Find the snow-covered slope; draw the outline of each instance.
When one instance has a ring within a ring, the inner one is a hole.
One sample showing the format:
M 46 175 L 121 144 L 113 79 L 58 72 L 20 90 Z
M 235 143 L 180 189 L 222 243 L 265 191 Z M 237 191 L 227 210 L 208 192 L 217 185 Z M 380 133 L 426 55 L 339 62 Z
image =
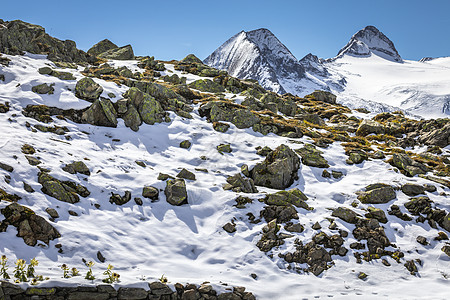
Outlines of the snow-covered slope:
M 262 87 L 278 93 L 306 94 L 318 89 L 329 89 L 325 83 L 311 75 L 307 74 L 304 68 L 285 46 L 267 29 L 259 29 L 247 32 L 242 31 L 228 40 L 203 61 L 204 63 L 215 68 L 228 71 L 231 76 L 237 77 L 243 79 L 253 79 L 258 80 Z
M 299 274 L 277 255 L 270 257 L 256 247 L 265 222 L 249 223 L 248 212 L 258 216 L 264 204 L 256 200 L 276 191 L 259 186 L 260 193 L 247 195 L 256 201 L 242 209 L 237 209 L 235 200 L 240 194 L 222 189 L 227 176 L 237 174 L 245 162 L 251 166 L 264 159 L 254 151 L 257 146 L 274 148 L 283 143 L 294 149 L 313 142 L 311 138 L 288 138 L 270 134 L 265 136 L 250 129 L 238 129 L 232 123 L 226 133 L 218 132 L 198 114 L 198 106 L 194 106 L 193 119 L 184 119 L 170 112 L 171 122 L 141 126 L 138 132 L 131 131 L 120 118 L 117 128 L 100 127 L 54 118 L 54 124 L 67 127 L 69 131 L 64 135 L 32 130 L 33 126 L 43 124 L 21 114 L 27 104 L 43 104 L 66 108 L 83 108 L 91 104 L 73 96 L 74 80 L 65 81 L 37 73 L 39 68 L 47 65 L 55 67 L 53 63 L 42 56 L 28 55 L 24 56 L 7 56 L 12 60 L 9 67 L 0 67 L 0 71 L 5 74 L 5 82 L 0 81 L 0 102 L 10 101 L 11 111 L 0 115 L 0 161 L 15 167 L 12 173 L 0 169 L 0 174 L 12 176 L 9 184 L 2 180 L 0 187 L 21 197 L 20 204 L 29 207 L 48 220 L 46 208 L 55 208 L 61 216 L 52 224 L 62 236 L 48 245 L 41 243 L 35 247 L 26 246 L 13 225 L 0 234 L 0 254 L 7 255 L 11 262 L 17 258 L 29 260 L 35 256 L 39 261 L 38 273 L 51 278 L 40 286 L 91 284 L 81 276 L 64 280 L 59 266 L 64 263 L 71 267 L 77 267 L 85 274 L 81 259 L 95 260 L 94 274 L 97 278 L 93 283 L 101 283 L 101 273 L 109 262 L 121 276 L 121 283 L 114 286 L 144 286 L 165 274 L 172 286 L 175 282 L 210 282 L 221 291 L 231 286 L 245 286 L 260 299 L 339 298 L 445 299 L 448 295 L 449 259 L 440 249 L 443 243 L 432 240 L 439 230 L 422 223 L 404 221 L 387 214 L 389 222 L 383 225 L 390 241 L 407 254 L 407 259 L 420 259 L 419 276 L 411 276 L 404 266 L 387 257 L 391 267 L 384 266 L 380 260 L 358 264 L 351 251 L 344 257 L 333 255 L 335 265 L 318 277 L 305 273 Z M 361 215 L 366 213 L 368 205 L 360 203 L 355 208 L 356 192 L 371 183 L 382 182 L 398 185 L 408 182 L 424 184 L 430 182 L 418 177 L 408 178 L 396 172 L 383 160 L 372 160 L 356 165 L 345 164 L 347 157 L 339 141 L 322 150 L 332 170 L 344 172 L 341 179 L 321 177 L 322 169 L 303 165 L 298 173 L 299 177 L 290 188 L 300 188 L 307 196 L 311 211 L 298 208 L 299 220 L 306 230 L 285 239 L 286 243 L 278 247 L 277 252 L 294 251 L 294 240 L 298 238 L 307 243 L 317 231 L 311 228 L 318 221 L 324 233 L 335 234 L 329 227 L 330 208 L 342 206 L 351 208 Z M 166 183 L 156 178 L 160 172 L 175 176 L 182 167 L 195 172 L 196 180 L 187 180 L 188 204 L 177 207 L 167 203 L 162 192 L 157 203 L 145 198 L 141 207 L 132 200 L 121 207 L 108 202 L 111 192 L 123 194 L 126 189 L 135 197 L 141 197 L 143 185 L 151 185 L 163 190 Z M 62 202 L 41 192 L 37 178 L 38 168 L 30 165 L 19 149 L 26 143 L 35 146 L 41 167 L 51 170 L 52 175 L 62 180 L 70 180 L 84 184 L 92 194 L 75 204 Z M 70 174 L 60 169 L 68 162 L 83 160 L 91 171 L 91 176 Z M 113 101 L 119 100 L 126 87 L 94 78 L 104 89 L 103 96 L 116 95 Z M 426 195 L 440 208 L 450 210 L 449 201 L 439 193 L 449 193 L 449 188 L 437 186 L 437 191 Z M 54 95 L 36 95 L 30 87 L 41 83 L 56 83 Z M 396 201 L 376 206 L 386 211 L 392 203 L 403 205 L 409 198 L 398 191 Z M 176 71 L 169 63 L 164 74 L 187 76 L 188 83 L 200 77 Z M 133 70 L 139 70 L 136 61 L 116 61 L 109 64 L 115 66 L 126 66 Z M 337 228 L 351 232 L 356 226 L 336 218 Z M 233 153 L 219 153 L 215 147 L 220 143 L 230 143 Z M 230 235 L 221 226 L 233 219 L 238 230 Z M 429 246 L 422 246 L 415 241 L 419 234 L 430 240 Z M 347 67 L 348 71 L 363 72 L 352 68 L 352 60 L 343 60 L 341 68 Z M 180 149 L 179 143 L 189 139 L 193 145 L 188 149 Z M 95 258 L 99 249 L 106 259 L 104 265 Z M 343 245 L 347 248 L 357 240 L 350 235 Z M 28 194 L 23 188 L 24 181 L 36 191 Z M 79 79 L 82 75 L 79 70 L 65 69 Z M 365 281 L 358 279 L 359 271 L 370 275 Z M 240 95 L 227 94 L 228 98 L 243 100 Z M 145 162 L 146 168 L 136 165 L 136 159 Z M 62 254 L 55 248 L 55 244 L 62 244 Z M 374 67 L 387 68 L 380 61 Z M 0 201 L 0 208 L 7 206 L 8 202 Z

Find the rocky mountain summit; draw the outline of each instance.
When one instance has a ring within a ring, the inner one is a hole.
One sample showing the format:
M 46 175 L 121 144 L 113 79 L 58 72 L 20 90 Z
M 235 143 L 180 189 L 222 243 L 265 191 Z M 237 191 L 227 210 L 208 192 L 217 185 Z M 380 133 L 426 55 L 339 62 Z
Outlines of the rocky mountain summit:
M 366 56 L 373 54 L 389 60 L 401 63 L 403 61 L 396 49 L 393 42 L 374 26 L 368 26 L 354 34 L 348 43 L 341 49 L 336 57 L 342 57 L 343 55 Z
M 364 108 L 353 109 L 340 104 L 340 96 L 328 91 L 316 90 L 302 97 L 268 90 L 254 80 L 242 79 L 205 64 L 192 53 L 181 60 L 161 61 L 151 56 L 135 56 L 130 45 L 120 47 L 105 38 L 84 53 L 85 60 L 75 61 L 74 49 L 62 48 L 59 52 L 42 50 L 59 41 L 47 36 L 36 50 L 33 46 L 35 25 L 24 25 L 15 52 L 2 53 L 0 57 L 0 193 L 0 281 L 0 297 L 15 299 L 243 299 L 296 299 L 300 297 L 328 297 L 332 295 L 403 298 L 421 297 L 446 298 L 450 273 L 450 204 L 450 122 L 448 118 L 421 120 L 410 118 L 401 111 L 377 113 Z M 269 53 L 279 42 L 263 31 L 239 34 L 254 51 Z M 313 73 L 319 78 L 334 72 L 320 68 L 325 62 L 309 54 L 299 63 L 307 79 Z M 292 61 L 292 55 L 280 47 L 279 63 Z

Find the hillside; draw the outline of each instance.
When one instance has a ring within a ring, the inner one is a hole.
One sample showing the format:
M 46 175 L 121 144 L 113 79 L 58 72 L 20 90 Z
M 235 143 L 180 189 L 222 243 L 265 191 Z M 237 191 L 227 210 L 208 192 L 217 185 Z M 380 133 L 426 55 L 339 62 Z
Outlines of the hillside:
M 136 58 L 130 45 L 120 47 L 105 39 L 86 52 L 76 52 L 83 60 L 73 60 L 64 50 L 53 56 L 46 52 L 47 47 L 29 47 L 36 40 L 31 31 L 28 38 L 15 45 L 14 54 L 6 43 L 0 45 L 0 167 L 0 254 L 6 256 L 12 283 L 15 259 L 38 259 L 36 273 L 49 279 L 35 282 L 37 288 L 102 284 L 109 263 L 120 276 L 120 281 L 111 283 L 115 289 L 129 287 L 151 289 L 135 299 L 289 299 L 324 297 L 345 298 L 446 299 L 450 272 L 450 203 L 448 199 L 450 184 L 450 119 L 414 120 L 400 112 L 382 113 L 351 109 L 338 103 L 346 99 L 326 91 L 315 91 L 303 97 L 269 91 L 253 81 L 240 79 L 206 65 L 193 54 L 180 61 L 160 61 L 148 56 Z M 63 278 L 62 264 L 78 268 L 81 276 Z M 17 32 L 8 22 L 0 33 L 13 37 Z M 93 261 L 94 280 L 84 279 L 89 267 L 84 262 Z M 34 281 L 30 279 L 20 287 L 29 288 Z M 430 69 L 440 61 L 425 63 Z M 35 28 L 25 22 L 19 28 Z M 53 299 L 51 294 L 38 299 Z M 10 291 L 4 283 L 2 292 Z M 82 297 L 90 291 L 81 289 Z M 43 43 L 59 43 L 52 39 Z

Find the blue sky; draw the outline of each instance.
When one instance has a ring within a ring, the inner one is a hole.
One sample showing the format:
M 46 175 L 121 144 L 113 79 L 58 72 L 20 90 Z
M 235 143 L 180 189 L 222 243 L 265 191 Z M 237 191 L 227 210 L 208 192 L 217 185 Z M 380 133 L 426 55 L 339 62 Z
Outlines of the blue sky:
M 235 0 L 219 1 L 180 1 L 176 0 L 156 1 L 87 1 L 83 0 L 73 1 L 7 1 L 1 3 L 0 18 L 4 20 L 21 19 L 28 22 L 44 26 L 49 34 L 60 39 L 70 39 L 76 41 L 79 48 L 85 50 L 100 40 L 107 38 L 120 46 L 131 43 L 137 55 L 153 55 L 158 59 L 180 59 L 192 52 L 202 59 L 206 57 L 230 37 L 242 30 L 247 31 L 263 27 L 271 30 L 290 50 L 299 59 L 310 52 L 324 58 L 334 57 L 356 31 L 368 25 L 374 25 L 393 41 L 402 58 L 417 60 L 425 56 L 450 56 L 450 18 L 447 14 L 450 10 L 450 0 L 407 1 L 401 0 L 352 1 L 321 0 L 313 1 L 264 1 Z

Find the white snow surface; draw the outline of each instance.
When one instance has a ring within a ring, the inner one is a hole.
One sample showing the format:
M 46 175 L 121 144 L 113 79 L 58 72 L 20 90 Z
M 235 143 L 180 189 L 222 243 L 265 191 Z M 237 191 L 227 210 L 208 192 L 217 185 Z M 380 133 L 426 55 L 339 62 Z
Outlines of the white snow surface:
M 65 81 L 37 73 L 39 67 L 53 64 L 42 56 L 28 55 L 24 56 L 8 56 L 12 61 L 9 67 L 0 67 L 0 73 L 5 73 L 6 81 L 0 83 L 0 102 L 10 101 L 11 111 L 0 115 L 0 161 L 15 167 L 11 174 L 0 169 L 0 176 L 11 175 L 11 184 L 0 181 L 0 187 L 23 198 L 18 203 L 31 208 L 39 215 L 47 219 L 46 207 L 56 208 L 60 216 L 52 225 L 61 233 L 61 238 L 50 242 L 50 246 L 40 243 L 34 247 L 27 246 L 17 235 L 16 227 L 9 226 L 6 232 L 0 233 L 0 254 L 8 255 L 11 272 L 15 258 L 29 259 L 36 257 L 39 261 L 37 273 L 51 278 L 40 286 L 99 284 L 109 262 L 121 276 L 121 281 L 114 286 L 136 286 L 148 288 L 147 283 L 165 274 L 171 284 L 178 282 L 200 283 L 208 280 L 221 291 L 231 286 L 244 286 L 260 299 L 311 299 L 315 298 L 352 299 L 447 299 L 449 294 L 450 260 L 440 249 L 444 244 L 433 240 L 438 231 L 425 223 L 407 222 L 386 214 L 389 222 L 383 225 L 389 240 L 405 253 L 407 259 L 422 259 L 423 265 L 419 267 L 419 277 L 411 276 L 404 266 L 387 257 L 392 266 L 387 268 L 378 260 L 357 264 L 351 249 L 345 257 L 333 256 L 335 265 L 318 277 L 289 270 L 278 254 L 293 250 L 293 239 L 298 238 L 306 244 L 316 232 L 310 228 L 317 220 L 322 226 L 322 232 L 332 233 L 325 218 L 331 216 L 330 208 L 341 206 L 349 207 L 356 198 L 355 192 L 370 183 L 383 182 L 398 186 L 405 182 L 430 183 L 420 178 L 407 178 L 396 172 L 383 160 L 373 160 L 352 166 L 345 164 L 346 156 L 340 143 L 336 142 L 323 151 L 333 170 L 341 171 L 346 175 L 340 180 L 322 178 L 322 169 L 302 165 L 298 178 L 290 188 L 298 188 L 306 194 L 314 211 L 299 210 L 299 222 L 305 226 L 305 231 L 286 241 L 271 258 L 256 247 L 264 222 L 255 225 L 248 222 L 246 214 L 250 212 L 257 216 L 264 205 L 256 200 L 244 209 L 236 209 L 234 200 L 239 194 L 221 189 L 227 176 L 236 174 L 244 162 L 251 166 L 264 159 L 256 154 L 255 146 L 276 147 L 284 143 L 295 149 L 312 141 L 308 138 L 289 139 L 274 135 L 264 136 L 249 129 L 241 130 L 232 125 L 226 133 L 218 133 L 194 109 L 192 121 L 170 113 L 171 122 L 152 125 L 142 125 L 138 132 L 130 131 L 120 118 L 117 129 L 74 123 L 54 118 L 54 124 L 69 127 L 68 139 L 51 133 L 32 132 L 24 123 L 39 124 L 36 120 L 24 117 L 20 111 L 28 104 L 43 104 L 65 108 L 84 108 L 91 103 L 75 98 L 73 90 L 76 81 Z M 197 181 L 187 181 L 188 205 L 174 207 L 167 203 L 163 191 L 156 203 L 143 198 L 144 206 L 139 206 L 132 200 L 121 207 L 109 203 L 110 192 L 123 194 L 128 189 L 134 197 L 140 197 L 144 186 L 149 184 L 164 190 L 165 182 L 156 179 L 160 172 L 176 175 L 182 167 L 196 173 Z M 61 180 L 67 179 L 83 184 L 91 191 L 91 195 L 75 204 L 64 203 L 42 193 L 37 178 L 38 168 L 29 165 L 19 148 L 26 143 L 35 146 L 43 167 L 51 169 L 50 174 Z M 381 69 L 394 67 L 380 60 L 368 61 L 368 67 L 361 68 L 351 57 L 335 62 L 335 66 L 347 71 L 346 75 L 361 74 L 361 80 L 348 86 L 353 93 L 368 91 L 362 97 L 372 98 L 389 78 L 380 79 L 374 74 Z M 61 264 L 79 268 L 84 275 L 87 269 L 82 265 L 81 258 L 95 261 L 93 282 L 84 280 L 82 276 L 66 279 L 62 278 Z M 413 72 L 419 63 L 407 62 L 396 68 L 410 88 L 414 87 L 414 80 L 421 78 L 425 88 L 427 82 L 423 72 Z M 90 176 L 68 174 L 60 168 L 68 163 L 82 159 L 92 172 Z M 104 89 L 103 97 L 112 92 L 117 96 L 112 101 L 118 101 L 128 88 L 94 78 Z M 438 194 L 449 190 L 438 185 L 437 192 L 428 194 L 438 207 L 450 211 L 450 202 Z M 42 83 L 55 83 L 55 95 L 37 95 L 30 91 L 32 86 Z M 434 81 L 444 74 L 442 66 L 429 63 L 419 67 L 434 74 Z M 386 211 L 391 204 L 402 205 L 409 197 L 397 191 L 397 198 L 389 203 L 376 206 Z M 347 249 L 354 240 L 351 234 L 354 226 L 337 219 L 338 227 L 351 232 L 344 245 Z M 230 154 L 219 155 L 215 147 L 221 143 L 230 143 L 233 150 Z M 233 219 L 237 225 L 235 234 L 228 234 L 221 227 Z M 270 189 L 258 187 L 261 193 L 245 195 L 255 199 L 262 198 Z M 419 234 L 430 240 L 430 246 L 422 246 L 415 241 Z M 191 149 L 181 149 L 178 144 L 188 138 L 192 143 Z M 37 191 L 29 195 L 23 188 L 23 180 Z M 396 105 L 402 100 L 387 100 L 381 95 L 376 100 Z M 99 249 L 108 261 L 102 264 L 96 259 Z M 363 216 L 366 204 L 359 204 L 354 210 Z M 370 275 L 365 282 L 356 277 L 360 271 Z M 66 69 L 78 79 L 82 77 L 79 70 Z M 448 86 L 443 77 L 439 87 L 443 93 Z M 135 160 L 145 161 L 147 168 L 136 165 Z M 63 253 L 57 253 L 56 243 L 62 244 Z M 209 173 L 197 172 L 194 168 L 205 168 Z M 79 216 L 69 216 L 68 209 L 77 212 Z M 185 76 L 167 65 L 168 69 L 181 76 Z M 2 200 L 0 209 L 10 204 Z M 367 79 L 378 78 L 377 85 Z M 137 68 L 136 63 L 131 61 L 128 66 Z M 258 274 L 256 280 L 251 277 L 251 273 Z

